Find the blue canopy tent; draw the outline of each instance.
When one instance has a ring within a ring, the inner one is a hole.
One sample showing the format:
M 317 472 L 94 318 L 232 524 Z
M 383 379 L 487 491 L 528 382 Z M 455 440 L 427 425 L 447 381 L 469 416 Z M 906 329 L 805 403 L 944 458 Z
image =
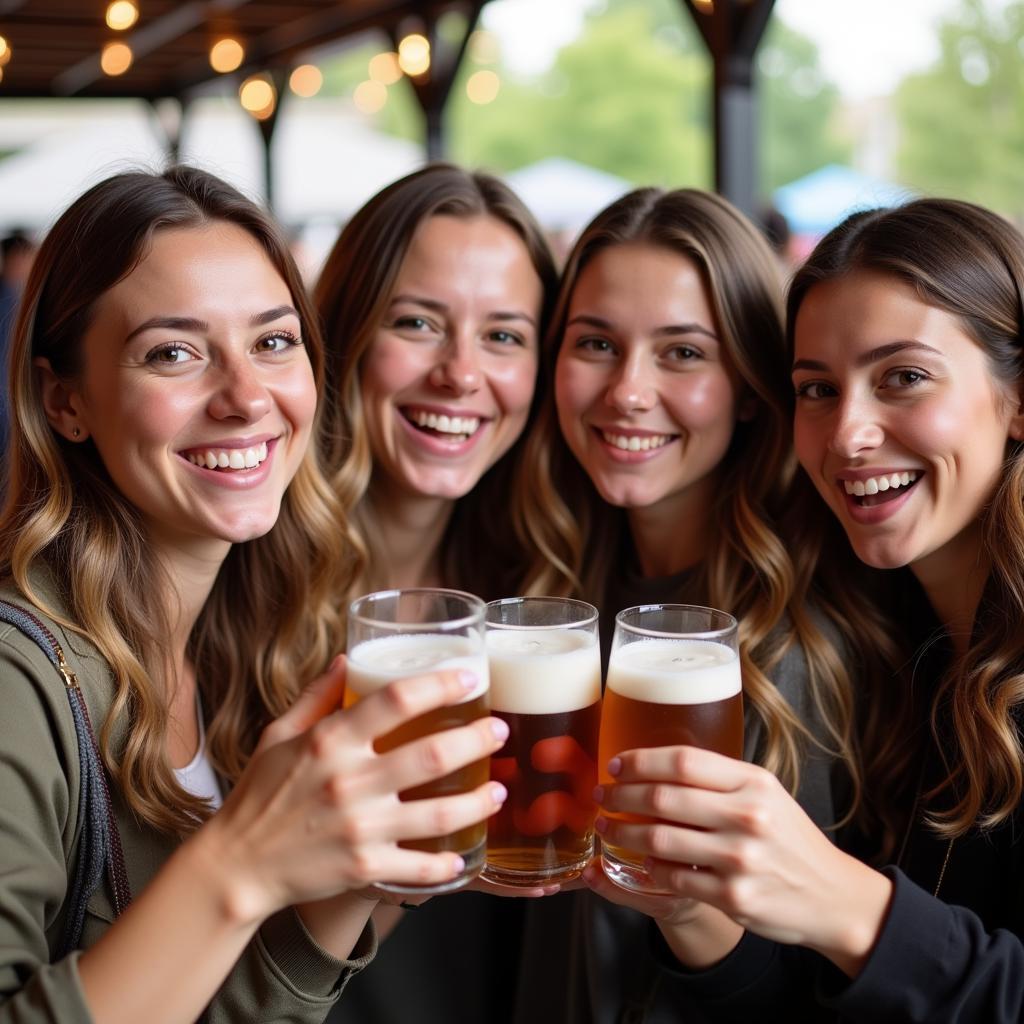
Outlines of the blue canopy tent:
M 842 220 L 846 215 L 857 210 L 883 206 L 893 206 L 912 198 L 913 193 L 905 187 L 864 174 L 845 166 L 830 164 L 779 188 L 773 193 L 773 203 L 786 219 L 791 232 L 796 235 L 820 237 Z

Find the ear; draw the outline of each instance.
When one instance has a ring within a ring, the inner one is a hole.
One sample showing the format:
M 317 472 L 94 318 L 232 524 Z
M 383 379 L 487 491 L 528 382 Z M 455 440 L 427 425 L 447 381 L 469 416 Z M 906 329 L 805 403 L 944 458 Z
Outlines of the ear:
M 44 411 L 50 424 L 55 431 L 67 440 L 75 442 L 85 440 L 88 436 L 81 409 L 80 394 L 59 378 L 53 370 L 49 360 L 44 357 L 37 357 L 33 362 L 36 372 L 40 395 Z

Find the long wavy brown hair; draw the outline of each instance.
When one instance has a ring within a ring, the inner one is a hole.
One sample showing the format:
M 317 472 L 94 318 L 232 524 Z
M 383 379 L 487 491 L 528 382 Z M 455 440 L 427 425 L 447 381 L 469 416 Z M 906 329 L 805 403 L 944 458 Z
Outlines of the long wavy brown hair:
M 59 378 L 73 381 L 82 370 L 82 340 L 92 321 L 98 299 L 144 259 L 155 232 L 225 221 L 244 229 L 256 240 L 289 287 L 318 386 L 323 387 L 323 348 L 317 321 L 283 237 L 267 215 L 235 189 L 210 174 L 180 165 L 160 174 L 130 172 L 107 179 L 86 192 L 60 218 L 42 243 L 24 292 L 10 351 L 11 417 L 6 490 L 0 516 L 0 579 L 11 579 L 30 601 L 56 618 L 32 582 L 39 570 L 46 571 L 66 599 L 69 615 L 59 621 L 95 644 L 110 666 L 117 693 L 100 735 L 103 759 L 129 807 L 142 820 L 162 831 L 184 835 L 210 814 L 208 806 L 179 787 L 165 753 L 169 696 L 168 611 L 159 595 L 167 593 L 167 581 L 149 548 L 140 515 L 115 487 L 91 442 L 69 443 L 52 431 L 44 411 L 32 360 L 45 356 Z M 345 553 L 338 525 L 344 518 L 320 468 L 318 452 L 309 450 L 285 495 L 277 524 L 267 535 L 232 547 L 188 642 L 207 719 L 208 752 L 213 765 L 230 781 L 241 773 L 264 725 L 289 707 L 300 686 L 326 667 L 338 628 L 333 604 L 334 574 Z M 112 748 L 113 724 L 124 717 L 129 722 L 124 749 Z
M 867 569 L 859 563 L 836 520 L 808 481 L 798 502 L 806 528 L 796 556 L 821 579 L 821 596 L 867 666 L 859 701 L 866 800 L 861 818 L 882 833 L 884 851 L 891 851 L 906 821 L 907 779 L 913 786 L 924 743 L 935 742 L 946 762 L 947 778 L 922 797 L 943 807 L 928 814 L 935 831 L 951 838 L 976 825 L 989 828 L 1006 820 L 1024 798 L 1024 757 L 1018 721 L 1024 697 L 1024 444 L 1008 442 L 1003 475 L 994 495 L 980 514 L 991 567 L 966 655 L 954 662 L 924 707 L 909 675 L 913 652 L 906 649 L 906 618 L 894 604 L 894 574 Z M 815 286 L 861 269 L 877 272 L 912 287 L 923 302 L 950 313 L 987 356 L 994 382 L 1018 393 L 1024 378 L 1024 236 L 999 216 L 968 202 L 929 198 L 891 209 L 855 213 L 826 236 L 793 279 L 787 306 L 789 349 L 801 303 Z
M 374 464 L 364 423 L 361 387 L 362 362 L 389 305 L 400 268 L 416 229 L 431 216 L 496 217 L 521 238 L 544 291 L 538 334 L 543 339 L 557 285 L 557 273 L 543 233 L 526 207 L 504 183 L 489 175 L 435 163 L 392 183 L 364 205 L 344 228 L 327 259 L 314 293 L 325 331 L 328 383 L 322 448 L 335 490 L 347 517 L 343 524 L 352 555 L 344 591 L 349 597 L 390 583 L 373 570 L 382 562 L 371 492 Z M 531 482 L 537 477 L 521 438 L 484 475 L 470 493 L 458 499 L 441 545 L 443 581 L 490 598 L 522 593 L 564 592 L 568 587 L 559 523 L 549 517 L 550 494 L 538 492 Z M 529 417 L 532 421 L 550 388 L 550 377 L 540 372 Z
M 790 417 L 784 396 L 790 388 L 783 330 L 781 289 L 776 262 L 764 238 L 739 211 L 715 194 L 686 189 L 673 191 L 646 188 L 629 193 L 598 214 L 582 233 L 568 259 L 554 313 L 547 353 L 553 364 L 562 340 L 576 282 L 594 256 L 612 246 L 640 243 L 666 249 L 692 261 L 700 272 L 727 359 L 755 410 L 751 419 L 739 422 L 719 473 L 718 497 L 708 519 L 716 524 L 707 554 L 697 569 L 699 589 L 707 603 L 732 612 L 740 620 L 740 646 L 745 698 L 765 730 L 759 759 L 796 793 L 804 754 L 814 737 L 768 677 L 791 647 L 801 645 L 809 668 L 810 697 L 823 725 L 829 753 L 847 760 L 853 770 L 855 795 L 858 790 L 851 736 L 852 707 L 846 667 L 806 606 L 807 583 L 796 576 L 788 542 L 776 525 L 796 470 L 790 439 Z M 568 560 L 587 599 L 601 603 L 613 574 L 621 571 L 621 540 L 627 529 L 625 512 L 603 500 L 560 436 L 554 402 L 549 401 L 527 441 L 531 463 L 542 467 L 545 481 L 557 481 L 561 495 L 552 512 L 572 541 Z

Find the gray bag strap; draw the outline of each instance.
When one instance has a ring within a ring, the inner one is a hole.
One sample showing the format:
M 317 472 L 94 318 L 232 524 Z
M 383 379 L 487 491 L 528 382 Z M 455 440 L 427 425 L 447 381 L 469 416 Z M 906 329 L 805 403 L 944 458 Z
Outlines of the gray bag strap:
M 109 881 L 115 915 L 120 914 L 132 900 L 120 836 L 113 810 L 107 779 L 86 704 L 76 676 L 66 661 L 63 650 L 53 634 L 37 616 L 19 606 L 0 600 L 0 620 L 13 626 L 36 643 L 61 675 L 69 701 L 77 737 L 81 783 L 79 795 L 78 819 L 82 827 L 79 853 L 72 882 L 64 901 L 69 911 L 57 955 L 58 960 L 79 947 L 87 903 L 106 872 Z

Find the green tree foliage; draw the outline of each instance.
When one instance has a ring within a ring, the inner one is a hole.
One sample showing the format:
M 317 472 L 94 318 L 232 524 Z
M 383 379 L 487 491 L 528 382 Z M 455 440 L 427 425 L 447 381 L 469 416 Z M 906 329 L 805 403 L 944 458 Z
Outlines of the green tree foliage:
M 484 65 L 467 58 L 453 87 L 447 112 L 451 157 L 468 165 L 507 171 L 553 155 L 571 158 L 640 184 L 709 187 L 713 179 L 711 137 L 711 59 L 683 0 L 609 0 L 587 16 L 580 38 L 560 50 L 551 69 L 539 76 L 519 81 L 501 62 Z M 847 158 L 847 150 L 830 132 L 839 97 L 820 69 L 816 46 L 773 17 L 759 54 L 758 83 L 762 93 L 762 189 L 765 193 L 826 163 Z M 389 88 L 389 101 L 377 118 L 382 129 L 409 138 L 422 139 L 422 119 L 406 81 Z M 369 58 L 388 45 L 382 42 L 347 51 L 325 70 L 325 91 L 348 95 L 366 75 Z M 467 100 L 465 82 L 483 65 L 498 71 L 503 85 L 496 100 L 480 107 Z
M 952 195 L 980 203 L 1017 218 L 1024 216 L 1024 20 L 1024 0 L 1012 0 L 997 7 L 982 0 L 964 0 L 954 16 L 941 26 L 939 34 L 941 56 L 929 70 L 906 78 L 897 91 L 895 107 L 902 139 L 897 159 L 900 179 L 928 194 Z
M 850 158 L 851 145 L 839 137 L 835 124 L 839 101 L 838 89 L 827 80 L 820 66 L 817 48 L 814 43 L 789 27 L 777 17 L 772 16 L 758 52 L 757 63 L 760 104 L 761 187 L 763 194 L 768 195 L 776 188 L 830 163 L 847 163 Z

